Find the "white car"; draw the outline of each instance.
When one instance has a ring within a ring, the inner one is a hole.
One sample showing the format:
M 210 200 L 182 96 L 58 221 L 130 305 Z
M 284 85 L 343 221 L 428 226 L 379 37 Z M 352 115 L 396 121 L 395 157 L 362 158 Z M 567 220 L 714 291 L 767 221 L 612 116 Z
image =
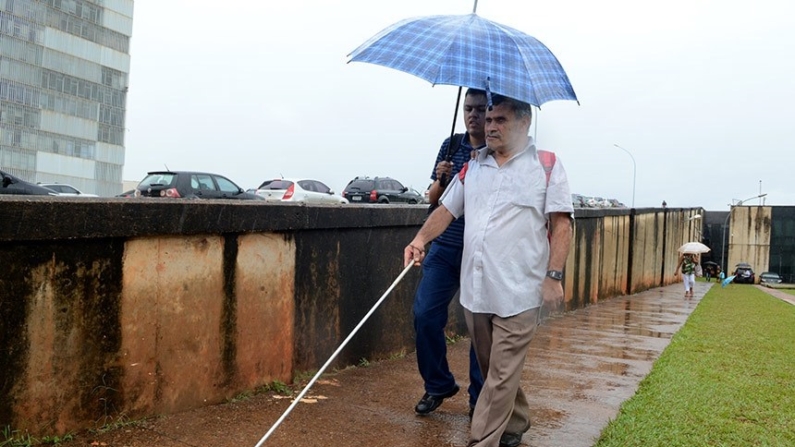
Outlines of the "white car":
M 58 183 L 43 183 L 39 182 L 38 185 L 52 190 L 56 192 L 58 196 L 86 197 L 98 197 L 98 195 L 86 193 L 84 193 L 71 185 Z
M 325 184 L 319 181 L 310 179 L 291 179 L 279 178 L 281 179 L 266 180 L 256 189 L 256 194 L 264 198 L 268 201 L 293 202 L 300 203 L 331 203 L 348 204 L 348 200 L 334 193 L 334 191 Z

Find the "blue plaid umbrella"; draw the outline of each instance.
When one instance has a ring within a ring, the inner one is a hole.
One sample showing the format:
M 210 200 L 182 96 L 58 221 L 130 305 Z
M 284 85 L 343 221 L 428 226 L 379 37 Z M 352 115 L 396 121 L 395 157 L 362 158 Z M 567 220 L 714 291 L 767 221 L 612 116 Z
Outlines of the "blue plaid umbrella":
M 407 19 L 390 26 L 367 41 L 351 53 L 349 62 L 367 62 L 392 68 L 412 74 L 433 83 L 483 89 L 538 106 L 552 100 L 578 100 L 568 78 L 558 60 L 548 48 L 536 39 L 518 30 L 487 20 L 473 13 L 465 15 L 441 15 Z

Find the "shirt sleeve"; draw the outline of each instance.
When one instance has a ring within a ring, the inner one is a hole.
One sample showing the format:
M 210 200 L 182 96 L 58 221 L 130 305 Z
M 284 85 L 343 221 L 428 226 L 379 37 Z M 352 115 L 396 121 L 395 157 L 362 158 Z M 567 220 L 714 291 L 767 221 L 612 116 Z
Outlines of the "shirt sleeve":
M 440 198 L 440 201 L 445 207 L 456 219 L 460 217 L 464 214 L 464 183 L 461 182 L 460 175 L 455 175 L 450 183 Z
M 545 209 L 545 213 L 547 216 L 552 213 L 569 213 L 573 215 L 574 211 L 571 196 L 570 189 L 565 170 L 560 158 L 556 156 L 556 161 L 551 172 L 546 196 Z

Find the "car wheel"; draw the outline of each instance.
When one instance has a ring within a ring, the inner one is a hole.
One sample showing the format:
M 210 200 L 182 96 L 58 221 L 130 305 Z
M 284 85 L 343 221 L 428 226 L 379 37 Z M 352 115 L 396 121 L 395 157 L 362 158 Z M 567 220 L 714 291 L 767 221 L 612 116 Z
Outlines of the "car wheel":
M 383 197 L 378 199 L 377 203 L 385 204 L 389 204 L 389 199 L 385 197 Z

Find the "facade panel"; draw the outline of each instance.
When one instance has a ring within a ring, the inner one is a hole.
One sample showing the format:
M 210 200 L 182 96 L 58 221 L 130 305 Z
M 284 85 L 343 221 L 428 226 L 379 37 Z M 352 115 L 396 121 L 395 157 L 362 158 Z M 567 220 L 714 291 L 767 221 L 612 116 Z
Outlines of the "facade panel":
M 0 167 L 29 181 L 56 181 L 71 184 L 86 192 L 108 197 L 122 192 L 122 169 L 124 161 L 124 135 L 126 112 L 126 98 L 130 65 L 129 49 L 132 32 L 133 0 L 0 0 Z
M 129 17 L 133 17 L 134 4 L 133 0 L 94 0 L 94 3 L 101 3 L 105 9 L 117 12 L 121 14 Z
M 791 206 L 778 206 L 772 208 L 769 270 L 779 273 L 783 277 L 786 282 L 791 283 L 795 282 L 795 207 Z
M 124 15 L 108 9 L 106 9 L 103 19 L 102 25 L 110 29 L 125 35 L 132 35 L 132 17 Z
M 42 152 L 38 152 L 36 161 L 38 174 L 49 174 L 58 175 L 63 172 L 69 172 L 76 176 L 84 178 L 90 178 L 94 176 L 95 166 L 96 161 L 74 157 Z

